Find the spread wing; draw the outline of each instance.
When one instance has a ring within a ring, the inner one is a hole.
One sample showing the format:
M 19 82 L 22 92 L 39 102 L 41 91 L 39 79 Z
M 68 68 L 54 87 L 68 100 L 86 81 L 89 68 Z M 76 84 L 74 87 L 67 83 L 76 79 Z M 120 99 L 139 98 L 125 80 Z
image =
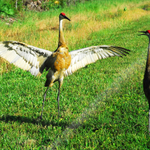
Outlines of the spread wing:
M 115 46 L 101 45 L 99 46 L 93 46 L 77 50 L 72 51 L 70 52 L 71 58 L 71 64 L 67 70 L 66 69 L 65 74 L 66 76 L 71 74 L 77 70 L 81 68 L 86 66 L 87 65 L 95 62 L 100 59 L 104 59 L 108 57 L 116 56 L 123 57 L 121 56 L 126 56 L 130 50 L 120 47 Z
M 24 43 L 19 42 L 15 41 L 3 41 L 5 42 L 0 42 L 0 57 L 4 58 L 5 59 L 9 62 L 14 64 L 16 66 L 24 70 L 30 71 L 32 75 L 33 75 L 37 76 L 40 71 L 40 67 L 46 59 L 46 58 L 52 54 L 52 52 L 29 45 L 27 45 Z

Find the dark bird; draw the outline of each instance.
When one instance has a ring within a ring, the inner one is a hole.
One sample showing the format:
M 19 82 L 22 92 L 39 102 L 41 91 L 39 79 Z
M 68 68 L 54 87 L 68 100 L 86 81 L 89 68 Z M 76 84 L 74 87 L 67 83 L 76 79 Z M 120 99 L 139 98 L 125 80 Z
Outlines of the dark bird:
M 130 50 L 121 47 L 105 45 L 93 46 L 80 49 L 69 52 L 66 44 L 64 38 L 62 26 L 63 19 L 66 19 L 70 21 L 70 19 L 64 14 L 66 13 L 60 13 L 59 18 L 59 38 L 58 45 L 57 49 L 53 52 L 43 49 L 28 45 L 24 43 L 15 41 L 4 41 L 0 43 L 0 57 L 1 57 L 7 60 L 7 61 L 24 70 L 30 71 L 31 74 L 36 76 L 42 73 L 44 69 L 48 70 L 48 73 L 46 77 L 47 79 L 45 85 L 47 88 L 44 95 L 42 110 L 41 117 L 42 118 L 44 103 L 46 98 L 46 94 L 49 87 L 52 87 L 55 81 L 59 81 L 59 86 L 57 99 L 58 105 L 58 116 L 59 114 L 59 101 L 60 89 L 63 83 L 64 76 L 67 76 L 71 74 L 77 70 L 87 65 L 95 62 L 100 59 L 104 59 L 108 57 L 116 56 L 123 57 L 121 56 L 126 56 Z
M 148 31 L 139 31 L 143 33 L 140 35 L 144 35 L 148 36 L 149 40 L 148 49 L 147 58 L 145 72 L 143 82 L 143 87 L 145 95 L 148 100 L 149 108 L 149 128 L 148 126 L 149 133 L 150 135 L 150 30 L 146 30 Z

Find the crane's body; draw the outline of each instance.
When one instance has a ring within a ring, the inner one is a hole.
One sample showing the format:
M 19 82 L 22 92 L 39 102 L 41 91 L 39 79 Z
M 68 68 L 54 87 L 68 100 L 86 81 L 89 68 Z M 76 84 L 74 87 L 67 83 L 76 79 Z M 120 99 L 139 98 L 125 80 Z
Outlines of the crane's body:
M 59 16 L 59 38 L 58 45 L 57 49 L 53 52 L 22 43 L 23 42 L 11 41 L 5 41 L 0 43 L 0 57 L 5 58 L 8 62 L 12 63 L 18 67 L 25 70 L 30 71 L 31 74 L 36 76 L 42 73 L 44 69 L 48 70 L 48 73 L 46 77 L 47 79 L 45 83 L 45 85 L 47 88 L 44 95 L 41 117 L 42 118 L 43 109 L 47 91 L 49 87 L 52 87 L 55 81 L 59 81 L 59 86 L 57 99 L 58 103 L 58 113 L 59 111 L 59 102 L 60 86 L 61 88 L 63 82 L 64 76 L 67 76 L 71 74 L 77 70 L 84 67 L 89 64 L 93 63 L 100 59 L 104 59 L 108 57 L 117 56 L 121 57 L 123 56 L 121 55 L 126 56 L 130 50 L 121 47 L 105 45 L 93 46 L 80 49 L 69 52 L 68 53 L 68 48 L 65 42 L 63 32 L 62 25 L 63 19 L 66 19 L 70 21 L 70 19 L 66 17 L 67 16 L 63 13 L 62 12 Z
M 150 135 L 150 30 L 146 30 L 148 31 L 140 31 L 140 32 L 144 33 L 140 35 L 147 35 L 149 39 L 149 43 L 148 48 L 147 58 L 145 72 L 143 82 L 143 87 L 145 95 L 148 100 L 149 108 L 149 128 L 148 126 L 149 133 Z

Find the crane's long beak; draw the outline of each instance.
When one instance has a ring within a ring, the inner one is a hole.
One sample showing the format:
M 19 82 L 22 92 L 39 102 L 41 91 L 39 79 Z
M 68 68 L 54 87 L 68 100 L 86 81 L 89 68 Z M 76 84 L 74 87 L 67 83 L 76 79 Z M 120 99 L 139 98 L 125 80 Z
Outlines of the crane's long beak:
M 70 21 L 72 21 L 66 16 L 64 16 L 64 18 Z
M 139 36 L 144 35 L 146 35 L 146 31 L 138 31 L 144 34 L 139 34 Z

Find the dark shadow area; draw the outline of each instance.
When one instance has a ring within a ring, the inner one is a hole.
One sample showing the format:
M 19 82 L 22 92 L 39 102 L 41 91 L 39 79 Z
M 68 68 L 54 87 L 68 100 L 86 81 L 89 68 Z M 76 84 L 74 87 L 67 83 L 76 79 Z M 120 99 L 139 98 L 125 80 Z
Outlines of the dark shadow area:
M 58 122 L 54 121 L 46 121 L 42 119 L 43 120 L 39 120 L 37 117 L 37 119 L 25 117 L 23 116 L 16 116 L 10 115 L 6 115 L 2 117 L 0 117 L 0 121 L 6 122 L 7 123 L 13 121 L 11 122 L 26 123 L 30 123 L 38 125 L 47 126 L 51 125 L 54 126 L 58 126 L 62 127 L 62 129 L 66 128 L 69 124 L 62 121 L 59 122 L 58 120 Z

